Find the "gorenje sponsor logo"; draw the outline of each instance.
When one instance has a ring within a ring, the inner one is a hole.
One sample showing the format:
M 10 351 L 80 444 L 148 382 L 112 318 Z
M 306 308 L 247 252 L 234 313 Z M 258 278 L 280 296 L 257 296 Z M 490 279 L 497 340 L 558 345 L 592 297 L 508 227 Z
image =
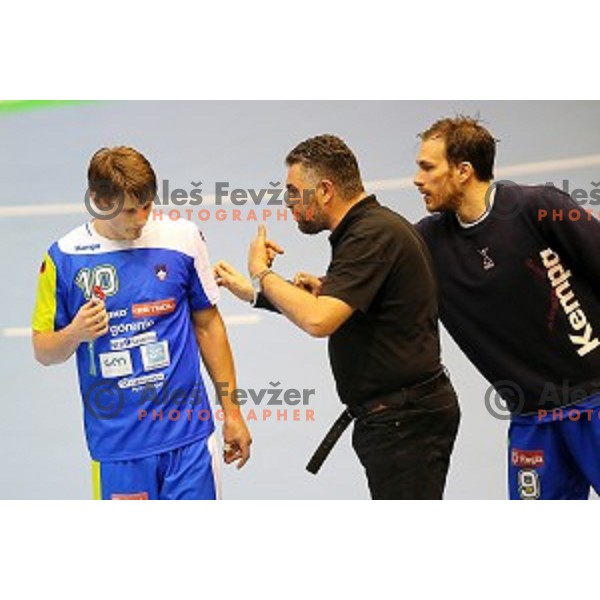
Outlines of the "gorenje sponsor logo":
M 110 332 L 113 337 L 121 334 L 128 333 L 137 333 L 141 331 L 145 331 L 154 325 L 156 323 L 151 319 L 144 319 L 143 321 L 128 323 L 123 323 L 116 325 L 110 326 Z
M 152 302 L 136 304 L 132 305 L 132 316 L 136 318 L 160 316 L 174 312 L 176 308 L 176 301 L 173 297 L 168 299 L 160 300 Z
M 569 280 L 572 274 L 569 270 L 565 270 L 557 253 L 549 248 L 540 252 L 543 264 L 547 270 L 547 275 L 572 328 L 577 332 L 583 332 L 579 335 L 570 334 L 569 339 L 576 347 L 578 354 L 582 357 L 600 346 L 600 341 L 597 337 L 593 337 L 593 330 L 572 289 Z

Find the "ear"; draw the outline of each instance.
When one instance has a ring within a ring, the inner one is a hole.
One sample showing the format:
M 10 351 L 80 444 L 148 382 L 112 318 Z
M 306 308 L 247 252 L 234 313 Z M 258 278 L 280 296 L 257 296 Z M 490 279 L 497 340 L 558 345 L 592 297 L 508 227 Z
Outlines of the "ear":
M 98 198 L 96 192 L 90 192 L 90 198 L 96 207 L 100 210 L 106 210 L 106 202 L 103 200 Z
M 95 192 L 91 192 L 90 195 L 91 200 L 93 201 L 98 210 L 102 211 L 111 210 L 112 206 L 112 202 L 105 198 L 98 198 Z
M 107 204 L 106 200 L 102 198 L 98 198 L 97 194 L 95 192 L 91 192 L 90 196 L 92 200 L 96 206 L 99 210 L 106 210 Z
M 333 198 L 335 194 L 335 186 L 332 180 L 324 179 L 320 181 L 318 186 L 320 198 L 324 204 L 328 204 Z
M 474 170 L 472 164 L 465 161 L 458 164 L 457 169 L 459 180 L 462 183 L 466 183 L 474 174 Z

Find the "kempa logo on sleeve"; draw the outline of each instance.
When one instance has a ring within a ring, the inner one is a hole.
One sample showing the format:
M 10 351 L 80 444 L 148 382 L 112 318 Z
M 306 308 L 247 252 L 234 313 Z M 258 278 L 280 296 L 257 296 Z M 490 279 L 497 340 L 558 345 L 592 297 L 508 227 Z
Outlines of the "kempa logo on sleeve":
M 600 346 L 600 342 L 597 337 L 593 337 L 593 330 L 572 289 L 569 280 L 572 274 L 569 270 L 565 270 L 557 253 L 549 248 L 540 252 L 543 264 L 547 271 L 547 275 L 572 328 L 577 332 L 582 332 L 578 335 L 570 334 L 569 339 L 576 347 L 577 353 L 582 357 Z
M 103 353 L 99 355 L 102 377 L 107 378 L 121 377 L 132 374 L 133 370 L 130 353 L 127 349 L 126 351 Z

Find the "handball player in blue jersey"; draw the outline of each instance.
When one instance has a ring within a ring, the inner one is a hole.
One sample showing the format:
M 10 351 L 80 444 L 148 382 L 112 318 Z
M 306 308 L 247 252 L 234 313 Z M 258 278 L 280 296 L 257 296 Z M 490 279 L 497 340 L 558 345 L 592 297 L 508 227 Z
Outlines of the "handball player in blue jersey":
M 94 497 L 100 499 L 214 499 L 220 496 L 219 463 L 213 415 L 200 370 L 200 355 L 218 395 L 223 413 L 224 461 L 242 467 L 249 458 L 250 436 L 241 412 L 228 393 L 236 388 L 234 364 L 225 328 L 217 307 L 218 295 L 203 236 L 193 223 L 186 221 L 162 221 L 149 219 L 157 187 L 154 169 L 143 155 L 129 147 L 103 148 L 93 155 L 88 169 L 89 211 L 96 217 L 65 235 L 48 249 L 41 266 L 32 327 L 35 358 L 44 365 L 61 363 L 76 355 L 86 437 L 91 456 Z
M 413 181 L 423 196 L 427 210 L 433 214 L 416 225 L 433 257 L 439 288 L 441 320 L 455 341 L 505 402 L 510 412 L 508 463 L 509 490 L 511 499 L 586 499 L 592 487 L 600 493 L 600 222 L 567 194 L 550 185 L 526 186 L 493 181 L 496 140 L 478 121 L 467 117 L 442 119 L 420 134 L 422 142 L 417 159 L 418 171 Z

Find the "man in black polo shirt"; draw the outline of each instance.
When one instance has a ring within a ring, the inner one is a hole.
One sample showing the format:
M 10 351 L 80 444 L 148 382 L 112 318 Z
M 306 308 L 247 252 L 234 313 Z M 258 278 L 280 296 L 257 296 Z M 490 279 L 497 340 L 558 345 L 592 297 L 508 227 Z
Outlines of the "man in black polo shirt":
M 262 293 L 256 305 L 275 309 L 313 337 L 329 337 L 330 360 L 340 399 L 348 408 L 337 423 L 337 429 L 344 428 L 356 416 L 352 444 L 366 472 L 373 499 L 440 499 L 443 493 L 450 456 L 458 428 L 459 411 L 455 392 L 440 364 L 436 290 L 429 253 L 420 237 L 405 219 L 381 205 L 364 191 L 356 158 L 341 139 L 328 135 L 323 135 L 303 141 L 287 155 L 287 189 L 300 231 L 310 234 L 331 230 L 332 259 L 318 296 L 287 281 L 270 270 L 274 252 L 282 250 L 267 239 L 264 225 L 250 247 L 248 267 L 252 280 Z M 252 300 L 251 284 L 229 265 L 221 261 L 215 268 L 216 280 L 241 298 Z M 320 457 L 327 454 L 320 448 Z

